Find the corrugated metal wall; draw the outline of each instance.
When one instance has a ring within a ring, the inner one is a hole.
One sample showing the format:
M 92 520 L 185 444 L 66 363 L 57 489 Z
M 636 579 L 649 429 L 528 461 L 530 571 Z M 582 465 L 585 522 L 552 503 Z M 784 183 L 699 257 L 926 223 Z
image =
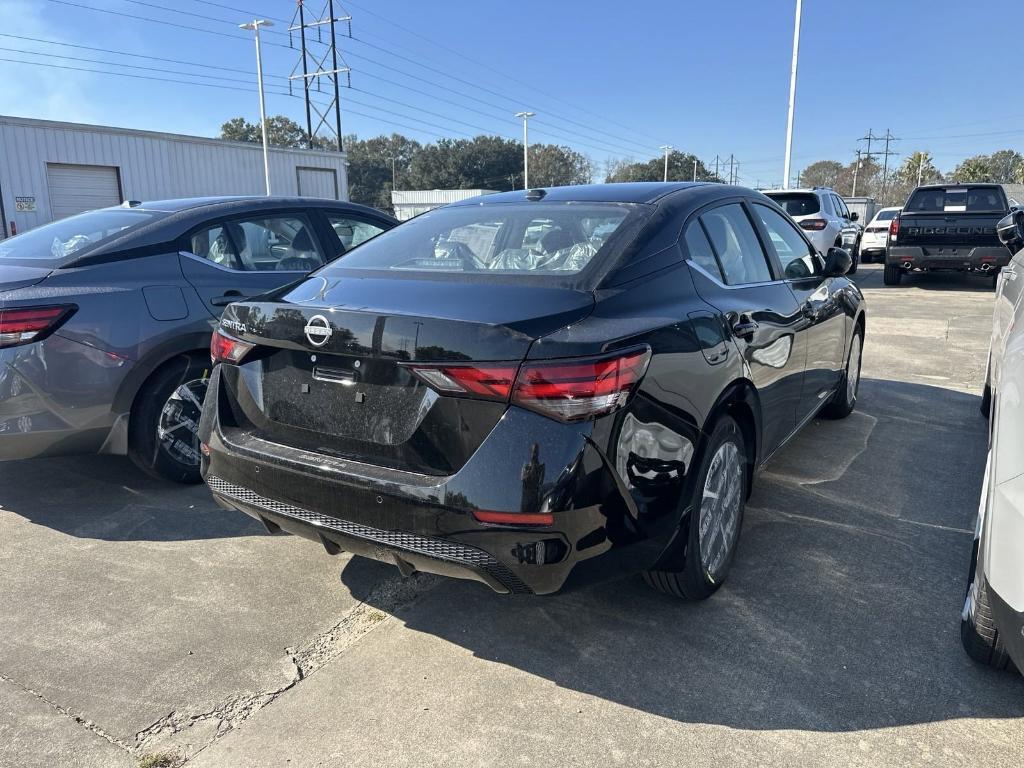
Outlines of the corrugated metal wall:
M 262 154 L 260 146 L 192 137 L 0 116 L 0 192 L 7 221 L 15 221 L 19 233 L 52 220 L 46 176 L 46 163 L 76 164 L 117 167 L 119 171 L 124 198 L 146 200 L 213 195 L 264 194 Z M 298 167 L 333 170 L 337 177 L 339 197 L 348 200 L 348 188 L 344 154 L 320 151 L 271 149 L 270 156 L 271 192 L 276 195 L 298 195 Z M 35 198 L 35 211 L 17 211 L 16 198 Z

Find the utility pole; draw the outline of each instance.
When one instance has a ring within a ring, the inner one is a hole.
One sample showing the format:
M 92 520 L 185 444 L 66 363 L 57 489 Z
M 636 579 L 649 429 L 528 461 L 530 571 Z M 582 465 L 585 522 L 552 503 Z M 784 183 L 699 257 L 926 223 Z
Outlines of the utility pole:
M 734 177 L 734 158 L 733 154 L 730 154 L 729 161 L 729 184 L 731 185 L 735 184 Z
M 668 181 L 668 171 L 669 155 L 673 148 L 671 145 L 663 145 L 659 147 L 664 152 L 664 170 L 663 181 L 666 182 Z
M 715 177 L 717 181 L 720 181 L 719 170 L 720 158 L 716 153 L 715 160 Z
M 888 127 L 884 138 L 885 142 L 882 183 L 882 196 L 884 199 L 888 181 L 888 161 L 890 154 L 898 154 L 894 152 L 890 152 L 889 147 L 890 142 L 898 139 L 892 135 Z
M 798 63 L 799 47 L 802 7 L 802 0 L 796 0 L 796 8 L 794 28 L 789 97 L 784 167 L 785 185 L 788 189 L 792 155 L 792 144 Z
M 345 75 L 347 87 L 351 87 L 351 71 L 339 54 L 336 43 L 337 23 L 347 22 L 347 34 L 351 38 L 351 15 L 335 16 L 335 0 L 326 0 L 321 17 L 307 19 L 304 0 L 296 0 L 296 11 L 289 29 L 291 44 L 295 47 L 291 33 L 299 32 L 300 60 L 293 69 L 289 77 L 289 92 L 291 92 L 291 81 L 302 80 L 305 106 L 307 143 L 313 147 L 316 138 L 328 138 L 335 142 L 339 152 L 343 151 L 343 137 L 341 125 L 340 94 L 339 75 Z M 311 100 L 311 91 L 322 93 L 320 85 L 321 78 L 327 78 L 332 94 L 331 102 L 325 104 Z M 310 51 L 308 45 L 315 33 L 314 41 L 325 46 L 321 52 Z M 320 133 L 326 129 L 326 135 Z
M 851 197 L 856 197 L 857 182 L 860 166 L 861 168 L 861 149 L 855 150 L 857 159 L 855 164 Z
M 917 186 L 921 186 L 922 182 L 922 178 L 923 164 L 926 161 L 930 161 L 930 158 L 927 152 L 918 153 L 919 162 L 918 163 Z
M 528 150 L 529 146 L 528 137 L 528 120 L 537 113 L 527 111 L 516 112 L 514 116 L 523 120 L 524 167 L 524 189 L 529 189 L 528 178 Z
M 239 24 L 239 28 L 253 31 L 255 42 L 260 117 L 263 151 L 263 158 L 265 182 L 265 190 L 268 198 L 271 194 L 271 187 L 269 167 L 268 132 L 266 117 L 260 37 L 260 26 L 274 26 L 271 21 L 264 19 L 255 19 L 251 23 Z
M 692 179 L 695 183 L 697 180 L 697 161 L 695 157 L 693 164 L 693 179 Z
M 397 185 L 396 180 L 396 159 L 394 155 L 391 157 L 392 163 L 392 189 L 395 190 Z

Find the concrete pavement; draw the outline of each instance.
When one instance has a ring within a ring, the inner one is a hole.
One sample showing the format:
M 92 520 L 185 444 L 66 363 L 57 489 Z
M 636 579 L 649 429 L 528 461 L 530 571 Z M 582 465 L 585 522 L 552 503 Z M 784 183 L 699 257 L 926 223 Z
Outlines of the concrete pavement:
M 1024 762 L 1024 680 L 977 667 L 961 651 L 957 632 L 986 442 L 986 422 L 977 414 L 992 303 L 990 288 L 956 278 L 917 278 L 898 288 L 882 288 L 879 267 L 866 265 L 858 276 L 870 303 L 862 389 L 857 411 L 844 422 L 814 421 L 759 477 L 747 511 L 739 554 L 728 584 L 711 600 L 694 606 L 655 593 L 635 579 L 548 598 L 502 598 L 473 583 L 424 578 L 402 582 L 393 569 L 357 558 L 330 558 L 310 542 L 266 536 L 246 518 L 214 509 L 203 489 L 170 488 L 137 476 L 122 462 L 102 457 L 0 465 L 0 579 L 5 591 L 0 626 L 0 766 L 54 765 L 56 755 L 71 755 L 82 765 L 125 765 L 125 759 L 171 749 L 194 767 L 567 764 L 675 765 L 700 762 L 727 765 L 1018 765 Z

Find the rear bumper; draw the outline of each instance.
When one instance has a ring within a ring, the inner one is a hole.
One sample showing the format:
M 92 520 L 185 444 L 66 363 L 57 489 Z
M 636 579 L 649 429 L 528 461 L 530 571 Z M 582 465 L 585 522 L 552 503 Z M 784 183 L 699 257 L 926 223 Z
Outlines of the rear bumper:
M 910 264 L 914 270 L 993 271 L 1008 264 L 1011 257 L 1007 249 L 1003 246 L 993 247 L 949 247 L 925 249 L 921 247 L 908 247 L 892 246 L 887 250 L 885 264 L 895 266 L 903 266 Z
M 92 453 L 108 450 L 112 431 L 119 418 L 112 405 L 114 394 L 131 367 L 131 362 L 80 343 L 55 335 L 37 343 L 0 350 L 0 460 L 13 460 L 78 453 Z
M 199 435 L 210 451 L 203 459 L 202 472 L 219 504 L 261 520 L 270 531 L 283 530 L 319 542 L 332 554 L 342 550 L 396 565 L 403 574 L 419 571 L 479 581 L 501 593 L 548 594 L 583 584 L 609 580 L 655 566 L 678 530 L 682 511 L 676 506 L 662 514 L 643 514 L 594 438 L 606 426 L 597 421 L 567 426 L 522 409 L 510 408 L 465 465 L 452 476 L 423 475 L 345 460 L 270 443 L 237 428 L 221 426 L 218 415 L 219 365 L 212 377 Z M 552 525 L 532 526 L 481 523 L 472 511 L 551 512 Z

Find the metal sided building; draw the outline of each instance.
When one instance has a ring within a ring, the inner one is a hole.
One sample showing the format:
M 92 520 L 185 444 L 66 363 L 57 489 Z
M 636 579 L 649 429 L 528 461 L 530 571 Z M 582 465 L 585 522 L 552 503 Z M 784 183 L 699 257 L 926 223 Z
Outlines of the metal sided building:
M 405 221 L 430 210 L 444 205 L 480 195 L 494 193 L 494 190 L 482 189 L 453 189 L 451 190 L 395 190 L 391 192 L 392 204 L 396 218 L 401 221 Z
M 207 138 L 79 124 L 0 116 L 0 239 L 82 211 L 119 204 L 126 200 L 144 200 L 223 195 L 263 195 L 265 191 L 262 145 Z M 318 150 L 271 148 L 269 155 L 271 190 L 274 195 L 293 195 L 348 200 L 348 185 L 345 153 Z

